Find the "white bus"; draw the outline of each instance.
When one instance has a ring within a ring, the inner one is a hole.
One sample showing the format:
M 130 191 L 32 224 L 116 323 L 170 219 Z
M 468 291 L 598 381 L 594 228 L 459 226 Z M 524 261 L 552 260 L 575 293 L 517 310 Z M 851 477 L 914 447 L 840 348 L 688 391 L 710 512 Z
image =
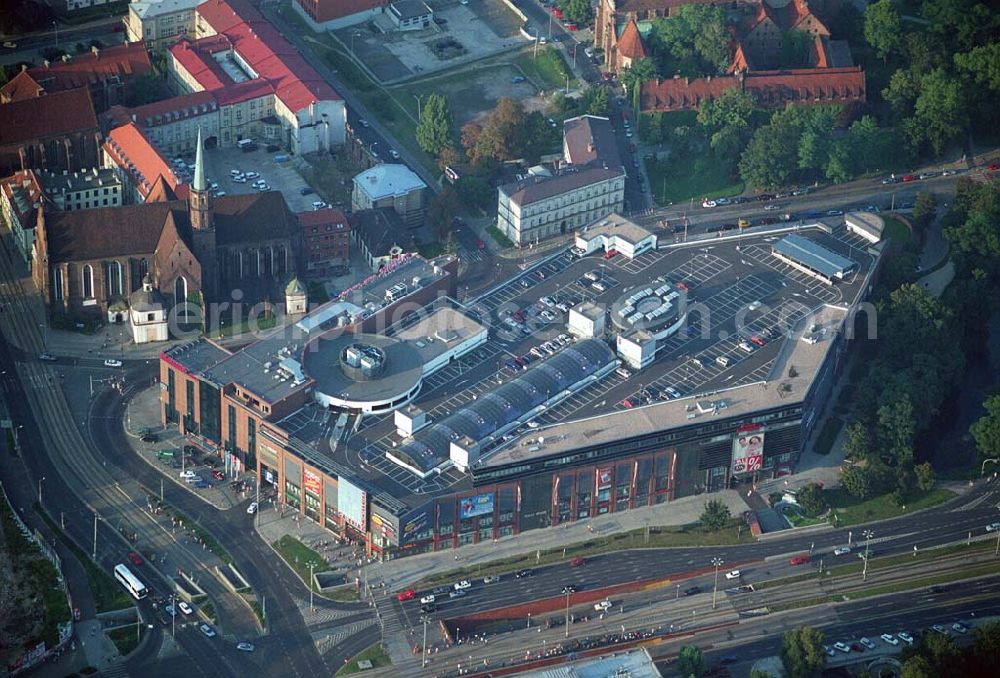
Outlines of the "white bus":
M 146 597 L 147 593 L 147 589 L 143 583 L 131 573 L 131 571 L 123 564 L 117 564 L 114 570 L 115 577 L 130 593 L 137 600 Z

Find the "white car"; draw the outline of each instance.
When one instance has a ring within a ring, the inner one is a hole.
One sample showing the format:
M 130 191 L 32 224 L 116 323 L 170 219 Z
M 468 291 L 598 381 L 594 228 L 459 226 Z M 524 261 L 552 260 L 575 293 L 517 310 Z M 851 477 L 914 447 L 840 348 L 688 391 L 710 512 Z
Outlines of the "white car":
M 944 635 L 948 635 L 948 629 L 944 625 L 938 624 L 932 625 L 932 630 L 940 634 Z
M 400 158 L 400 154 L 394 149 L 390 149 L 389 153 L 392 158 L 394 159 L 398 159 Z
M 967 634 L 968 628 L 963 622 L 957 622 L 952 625 L 952 629 L 958 633 L 963 634 Z
M 780 206 L 773 204 L 768 204 L 764 206 L 764 209 L 768 211 L 778 210 Z
M 465 590 L 471 588 L 471 583 L 467 580 L 462 580 L 454 584 L 453 585 L 454 590 Z
M 188 470 L 184 470 L 179 473 L 179 477 L 182 479 L 188 479 L 193 478 L 197 475 L 194 471 Z
M 194 484 L 202 482 L 203 478 L 199 475 L 196 474 L 189 477 L 184 478 L 185 483 L 190 484 Z
M 842 642 L 837 642 L 832 646 L 836 649 L 844 653 L 850 653 L 851 651 L 850 646 Z
M 500 575 L 491 575 L 483 578 L 483 584 L 490 584 L 499 582 L 501 579 Z
M 118 368 L 122 367 L 122 361 L 115 359 L 106 359 L 103 364 L 107 367 Z
M 436 596 L 433 594 L 429 594 L 420 598 L 420 604 L 433 604 L 436 600 Z
M 230 172 L 231 176 L 238 176 L 243 174 L 243 172 L 237 169 L 231 169 Z
M 716 207 L 718 203 L 716 201 L 712 200 L 706 200 L 702 202 L 702 207 L 705 208 L 712 208 Z
M 239 183 L 242 184 L 247 182 L 247 178 L 245 177 L 235 177 L 231 180 L 235 183 Z
M 236 649 L 246 652 L 252 652 L 255 650 L 255 646 L 251 643 L 243 641 L 237 644 Z
M 885 642 L 890 645 L 897 646 L 899 642 L 897 638 L 890 634 L 886 633 L 881 635 L 880 638 Z
M 256 172 L 252 171 L 245 173 L 245 177 L 248 179 L 256 179 L 260 177 L 260 174 Z
M 757 310 L 761 305 L 761 301 L 757 300 L 748 304 L 748 310 L 752 310 L 750 311 Z
M 211 638 L 217 635 L 216 632 L 210 625 L 204 623 L 199 626 L 199 630 L 207 637 Z
M 550 307 L 554 306 L 554 302 L 551 298 L 547 296 L 542 296 L 539 301 L 543 304 L 548 307 Z
M 248 505 L 247 510 L 247 514 L 255 514 L 258 509 L 258 503 L 256 502 L 252 502 Z
M 741 570 L 737 569 L 726 573 L 725 575 L 726 579 L 731 580 L 739 579 L 741 576 Z
M 599 612 L 603 612 L 609 610 L 612 606 L 611 601 L 607 599 L 594 604 L 594 610 Z
M 266 192 L 271 190 L 269 186 L 270 185 L 264 184 L 263 185 L 259 185 L 255 188 L 260 192 Z
M 190 615 L 194 613 L 193 608 L 186 602 L 182 601 L 178 603 L 178 608 L 186 615 Z
M 847 546 L 843 546 L 836 548 L 833 552 L 835 556 L 839 556 L 849 554 L 851 553 L 851 547 Z
M 987 532 L 992 532 L 1000 530 L 1000 522 L 995 522 L 986 526 L 986 528 L 985 528 Z
M 675 388 L 671 386 L 669 386 L 664 389 L 667 395 L 672 399 L 680 398 L 682 394 Z
M 908 644 L 912 645 L 914 643 L 914 639 L 909 633 L 905 632 L 898 632 L 897 635 L 899 638 Z
M 54 362 L 58 360 L 57 356 L 47 353 L 40 353 L 38 359 L 42 361 Z
M 858 642 L 867 649 L 871 650 L 876 648 L 876 644 L 872 641 L 866 637 L 861 637 Z

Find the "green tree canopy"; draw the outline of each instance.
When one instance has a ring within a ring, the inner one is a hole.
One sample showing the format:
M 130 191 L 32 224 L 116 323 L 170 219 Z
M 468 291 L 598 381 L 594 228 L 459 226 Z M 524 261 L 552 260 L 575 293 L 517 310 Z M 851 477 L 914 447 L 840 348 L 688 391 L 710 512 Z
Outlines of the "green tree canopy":
M 955 54 L 954 61 L 959 70 L 971 79 L 976 85 L 983 86 L 994 92 L 1000 92 L 1000 42 L 993 42 L 989 44 L 974 48 L 967 52 Z
M 936 480 L 934 470 L 929 462 L 925 462 L 914 467 L 915 479 L 917 488 L 922 491 L 927 492 L 933 489 Z
M 684 678 L 701 678 L 707 670 L 707 663 L 702 651 L 698 648 L 693 646 L 681 646 L 679 653 L 677 667 L 678 670 Z
M 796 501 L 805 514 L 810 517 L 816 517 L 823 513 L 827 508 L 827 504 L 823 494 L 823 489 L 816 483 L 810 483 L 799 489 L 796 495 Z
M 416 130 L 416 139 L 421 149 L 430 154 L 437 155 L 445 148 L 453 145 L 451 130 L 453 122 L 447 99 L 442 95 L 431 93 L 421 108 L 419 121 Z
M 824 633 L 810 626 L 801 626 L 785 632 L 782 643 L 781 658 L 788 678 L 813 678 L 820 675 L 826 665 L 827 656 L 823 647 Z
M 731 516 L 729 508 L 720 500 L 714 499 L 705 502 L 703 511 L 699 519 L 705 527 L 712 530 L 720 530 L 726 526 Z
M 768 188 L 785 186 L 789 184 L 797 169 L 799 135 L 796 128 L 787 124 L 776 124 L 772 122 L 757 129 L 740 158 L 739 165 L 739 173 L 746 183 L 755 188 Z
M 655 62 L 649 58 L 643 58 L 633 61 L 631 67 L 625 70 L 621 75 L 621 81 L 629 93 L 637 92 L 641 90 L 641 83 L 646 81 L 655 79 L 657 76 L 657 68 Z
M 915 103 L 915 118 L 916 122 L 911 131 L 911 137 L 915 142 L 926 141 L 935 155 L 940 156 L 947 144 L 962 135 L 968 126 L 968 115 L 961 83 L 943 69 L 935 69 L 921 78 L 920 91 Z M 918 129 L 920 139 L 916 138 Z
M 681 6 L 676 15 L 669 18 L 655 19 L 648 39 L 648 43 L 659 67 L 660 74 L 664 77 L 672 77 L 675 73 L 695 77 L 723 73 L 731 60 L 730 37 L 726 24 L 725 13 L 721 7 L 691 4 Z
M 929 661 L 920 655 L 915 655 L 906 660 L 902 665 L 901 678 L 936 678 L 937 674 L 933 669 Z
M 1000 458 L 1000 392 L 986 399 L 982 405 L 986 413 L 970 426 L 970 432 L 976 444 L 976 447 L 982 461 L 988 458 Z M 994 471 L 1000 470 L 996 465 Z
M 901 23 L 900 14 L 891 0 L 880 0 L 868 5 L 864 13 L 864 31 L 865 39 L 879 57 L 885 60 L 901 46 L 903 33 Z
M 698 109 L 697 122 L 710 133 L 729 128 L 740 130 L 747 130 L 751 127 L 756 108 L 756 104 L 753 94 L 734 88 L 724 90 L 719 97 L 702 101 Z

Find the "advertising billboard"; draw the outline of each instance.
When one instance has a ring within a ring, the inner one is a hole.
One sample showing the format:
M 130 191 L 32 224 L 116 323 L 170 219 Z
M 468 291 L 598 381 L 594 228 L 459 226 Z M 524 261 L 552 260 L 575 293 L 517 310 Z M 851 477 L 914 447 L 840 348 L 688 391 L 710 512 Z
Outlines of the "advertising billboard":
M 460 515 L 461 519 L 466 519 L 488 514 L 492 514 L 494 509 L 494 493 L 491 492 L 475 496 L 464 498 L 460 500 Z
M 733 442 L 732 471 L 733 475 L 752 473 L 761 469 L 763 464 L 764 430 L 758 425 L 746 425 L 737 429 Z
M 348 481 L 344 477 L 340 477 L 338 483 L 338 511 L 348 523 L 360 530 L 366 530 L 366 506 L 367 498 L 365 492 Z
M 603 490 L 611 488 L 612 483 L 613 471 L 612 467 L 606 467 L 597 469 L 597 486 L 598 490 Z
M 401 525 L 400 545 L 415 539 L 418 534 L 425 532 L 432 523 L 432 518 L 434 507 L 433 501 L 417 510 L 408 514 L 400 521 Z
M 321 489 L 322 485 L 320 476 L 313 473 L 307 469 L 304 469 L 303 474 L 303 486 L 305 490 L 317 497 L 321 496 Z

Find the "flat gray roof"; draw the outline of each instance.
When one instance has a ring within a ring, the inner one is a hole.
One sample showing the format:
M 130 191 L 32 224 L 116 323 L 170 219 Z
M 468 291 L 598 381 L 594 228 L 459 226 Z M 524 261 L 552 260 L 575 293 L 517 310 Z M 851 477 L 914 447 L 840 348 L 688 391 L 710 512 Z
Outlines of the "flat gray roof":
M 623 238 L 634 245 L 653 234 L 652 232 L 617 213 L 613 213 L 592 222 L 577 232 L 577 236 L 589 241 L 600 236 L 615 236 Z
M 649 654 L 644 648 L 616 652 L 598 657 L 581 659 L 556 666 L 552 666 L 518 673 L 521 677 L 539 678 L 660 678 L 662 675 Z
M 225 358 L 205 371 L 205 378 L 222 386 L 231 383 L 235 383 L 268 403 L 278 402 L 300 388 L 310 380 L 297 378 L 286 371 L 278 369 L 282 362 L 290 360 L 295 364 L 299 360 L 303 342 L 291 326 L 278 328 L 260 340 Z
M 203 337 L 191 342 L 173 347 L 162 353 L 171 361 L 190 372 L 197 374 L 203 373 L 209 368 L 232 355 L 228 350 Z
M 798 324 L 792 338 L 786 337 L 768 381 L 673 400 L 656 402 L 646 406 L 623 410 L 535 429 L 494 452 L 485 454 L 481 467 L 490 468 L 555 455 L 584 447 L 603 444 L 701 422 L 714 416 L 729 418 L 801 401 L 806 395 L 846 315 L 846 308 L 824 306 Z M 813 344 L 798 339 L 814 324 L 827 331 Z M 708 403 L 716 403 L 716 412 L 705 411 Z M 792 365 L 796 376 L 787 376 Z M 537 442 L 539 435 L 544 439 L 543 445 Z
M 412 389 L 422 377 L 423 362 L 419 353 L 409 342 L 373 334 L 355 334 L 338 329 L 329 332 L 309 342 L 303 355 L 306 374 L 315 380 L 315 389 L 328 396 L 361 402 L 390 400 Z M 386 357 L 384 370 L 380 377 L 365 381 L 356 381 L 345 374 L 341 369 L 340 354 L 348 346 L 355 343 L 371 345 L 382 350 Z
M 474 336 L 486 331 L 483 326 L 453 308 L 445 306 L 436 309 L 415 324 L 399 330 L 393 336 L 398 339 L 408 341 L 419 354 L 423 363 L 428 363 L 442 354 Z
M 807 238 L 793 233 L 785 236 L 773 245 L 773 250 L 829 278 L 841 277 L 849 271 L 857 266 L 857 263 L 830 250 Z

